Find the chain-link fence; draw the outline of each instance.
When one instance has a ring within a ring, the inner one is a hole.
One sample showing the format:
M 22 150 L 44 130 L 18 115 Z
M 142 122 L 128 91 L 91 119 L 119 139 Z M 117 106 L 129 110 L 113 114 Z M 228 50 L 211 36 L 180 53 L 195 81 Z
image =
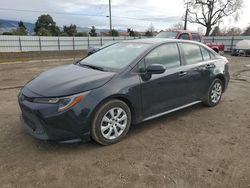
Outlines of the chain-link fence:
M 225 46 L 225 51 L 227 52 L 231 52 L 235 47 L 238 42 L 245 39 L 248 40 L 250 40 L 250 36 L 218 36 L 214 37 L 205 37 L 204 40 L 206 42 L 216 42 L 223 43 Z

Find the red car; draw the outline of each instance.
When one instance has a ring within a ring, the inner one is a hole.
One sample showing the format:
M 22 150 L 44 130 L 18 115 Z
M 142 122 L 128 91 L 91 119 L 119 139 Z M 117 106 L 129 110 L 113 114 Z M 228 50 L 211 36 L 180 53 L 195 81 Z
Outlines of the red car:
M 222 54 L 224 53 L 224 44 L 222 43 L 214 43 L 216 42 L 205 43 L 203 37 L 200 33 L 196 32 L 193 32 L 185 30 L 178 30 L 176 31 L 163 31 L 156 35 L 156 38 L 168 38 L 179 39 L 188 40 L 192 40 L 204 43 L 205 44 L 216 52 Z

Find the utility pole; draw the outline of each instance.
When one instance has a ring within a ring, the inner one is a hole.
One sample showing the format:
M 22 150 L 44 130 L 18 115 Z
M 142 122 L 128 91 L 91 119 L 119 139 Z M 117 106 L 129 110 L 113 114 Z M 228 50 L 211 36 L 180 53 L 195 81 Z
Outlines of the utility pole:
M 109 0 L 109 14 L 110 28 L 110 34 L 113 35 L 112 32 L 112 25 L 111 12 L 111 0 Z
M 187 30 L 187 22 L 189 9 L 189 4 L 187 1 L 186 6 L 186 13 L 185 17 L 184 30 Z

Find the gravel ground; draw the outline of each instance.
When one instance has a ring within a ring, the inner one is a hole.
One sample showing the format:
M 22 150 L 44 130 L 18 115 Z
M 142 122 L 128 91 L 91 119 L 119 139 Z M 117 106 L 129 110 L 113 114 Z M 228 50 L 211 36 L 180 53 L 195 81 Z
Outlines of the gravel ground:
M 35 140 L 21 129 L 19 120 L 20 112 L 17 102 L 18 87 L 22 85 L 39 73 L 50 68 L 64 64 L 72 63 L 72 60 L 50 62 L 50 61 L 8 64 L 10 63 L 0 64 L 0 100 L 1 104 L 0 115 L 0 187 L 101 187 L 163 187 L 184 188 L 195 187 L 199 188 L 209 187 L 228 188 L 240 187 L 245 188 L 250 187 L 250 58 L 238 57 L 230 57 L 230 70 L 232 78 L 228 89 L 219 105 L 213 108 L 208 108 L 201 105 L 194 106 L 132 127 L 127 137 L 120 143 L 110 146 L 103 147 L 92 142 L 67 145 L 43 142 Z

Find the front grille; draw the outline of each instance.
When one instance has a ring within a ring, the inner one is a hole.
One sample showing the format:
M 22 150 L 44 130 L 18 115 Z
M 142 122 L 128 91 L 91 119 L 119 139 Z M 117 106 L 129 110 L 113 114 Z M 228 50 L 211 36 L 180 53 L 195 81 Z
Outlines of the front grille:
M 28 118 L 26 117 L 28 116 L 23 115 L 23 119 L 26 124 L 34 131 L 36 131 L 36 127 L 34 122 Z

